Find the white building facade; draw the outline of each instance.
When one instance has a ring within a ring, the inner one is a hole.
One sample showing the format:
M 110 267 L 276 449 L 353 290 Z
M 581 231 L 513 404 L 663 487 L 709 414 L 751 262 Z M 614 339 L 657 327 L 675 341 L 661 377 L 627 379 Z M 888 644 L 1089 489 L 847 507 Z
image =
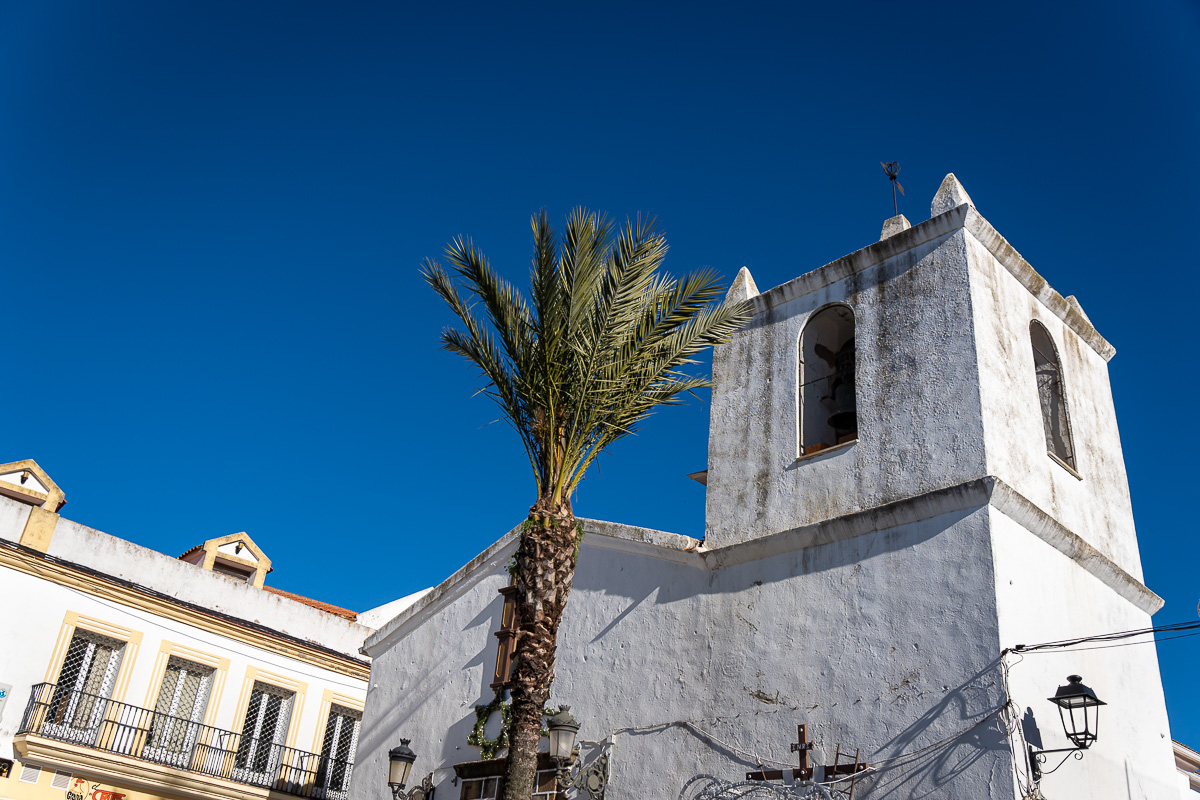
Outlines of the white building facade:
M 1001 798 L 1178 798 L 1180 793 L 1154 644 L 1103 649 L 1014 647 L 1147 627 L 1162 601 L 1144 585 L 1107 365 L 1115 350 L 1093 327 L 1075 300 L 1056 293 L 979 213 L 955 177 L 947 176 L 924 223 L 889 220 L 880 241 L 762 294 L 744 269 L 729 293 L 755 302 L 755 319 L 715 354 L 710 421 L 705 540 L 602 522 L 587 522 L 572 594 L 561 630 L 552 704 L 569 704 L 582 725 L 580 765 L 593 769 L 592 798 L 675 798 L 693 776 L 705 774 L 732 781 L 777 768 L 785 784 L 804 752 L 828 791 L 864 797 Z M 387 751 L 404 737 L 418 755 L 413 781 L 428 775 L 441 800 L 477 800 L 498 794 L 498 743 L 505 674 L 507 565 L 517 545 L 513 531 L 366 640 L 373 667 L 351 800 L 374 800 L 386 782 Z M 1071 747 L 1050 696 L 1075 673 L 1105 702 L 1098 738 L 1079 760 L 1031 762 L 1027 752 Z M 801 724 L 814 749 L 792 751 Z
M 14 800 L 104 800 L 316 797 L 334 800 L 348 796 L 370 664 L 357 652 L 372 629 L 359 623 L 352 612 L 263 586 L 271 562 L 245 532 L 213 539 L 176 559 L 60 517 L 63 493 L 35 462 L 0 464 L 0 603 L 8 612 L 0 650 L 0 686 L 8 693 L 0 712 L 0 799 Z

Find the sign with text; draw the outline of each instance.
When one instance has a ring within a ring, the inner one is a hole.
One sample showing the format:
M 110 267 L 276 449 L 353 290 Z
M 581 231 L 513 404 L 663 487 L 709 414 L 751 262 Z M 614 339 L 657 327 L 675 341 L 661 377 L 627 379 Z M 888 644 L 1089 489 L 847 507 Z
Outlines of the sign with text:
M 65 800 L 122 800 L 126 794 L 103 789 L 98 782 L 90 785 L 85 779 L 76 777 L 65 793 Z
M 11 685 L 4 683 L 0 683 L 0 713 L 2 713 L 8 698 L 11 693 L 12 687 Z

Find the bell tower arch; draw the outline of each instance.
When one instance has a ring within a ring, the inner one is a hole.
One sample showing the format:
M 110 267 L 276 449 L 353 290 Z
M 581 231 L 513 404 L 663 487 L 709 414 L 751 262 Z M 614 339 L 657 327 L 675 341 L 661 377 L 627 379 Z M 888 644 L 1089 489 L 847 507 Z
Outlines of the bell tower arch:
M 857 438 L 857 411 L 855 385 L 855 367 L 854 312 L 847 304 L 835 303 L 822 308 L 812 314 L 801 332 L 799 343 L 799 384 L 797 401 L 799 440 L 798 456 L 811 455 L 837 445 L 849 443 Z

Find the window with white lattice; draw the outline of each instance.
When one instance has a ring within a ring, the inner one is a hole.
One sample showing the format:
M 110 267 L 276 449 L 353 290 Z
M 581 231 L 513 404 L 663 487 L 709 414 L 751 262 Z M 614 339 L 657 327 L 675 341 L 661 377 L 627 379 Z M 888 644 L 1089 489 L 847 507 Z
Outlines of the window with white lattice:
M 215 668 L 171 655 L 165 670 L 156 701 L 151 726 L 147 756 L 161 760 L 185 759 L 196 740 L 201 722 L 207 709 Z
M 282 749 L 285 743 L 294 701 L 295 693 L 260 681 L 254 681 L 234 761 L 234 780 L 241 780 L 272 771 L 279 763 Z
M 96 731 L 114 687 L 126 643 L 85 630 L 76 630 L 70 642 L 57 680 L 48 711 L 48 724 L 61 726 L 60 736 L 70 730 L 86 735 L 69 735 L 68 740 L 82 739 Z
M 321 760 L 318 772 L 318 784 L 326 789 L 330 796 L 343 795 L 347 791 L 361 726 L 362 712 L 332 703 L 327 721 L 321 752 Z

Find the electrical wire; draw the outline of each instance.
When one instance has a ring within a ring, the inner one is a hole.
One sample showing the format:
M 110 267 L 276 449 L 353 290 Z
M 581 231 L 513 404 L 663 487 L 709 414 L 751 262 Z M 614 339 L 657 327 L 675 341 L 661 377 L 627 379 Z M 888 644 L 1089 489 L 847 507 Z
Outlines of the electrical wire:
M 1019 644 L 1004 651 L 1011 652 L 1030 653 L 1050 649 L 1058 649 L 1071 647 L 1076 645 L 1099 641 L 1116 641 L 1156 633 L 1167 633 L 1190 630 L 1200 629 L 1200 622 L 1180 622 L 1146 628 L 1116 632 L 1056 641 L 1032 645 Z M 1162 641 L 1184 637 L 1168 637 Z
M 852 774 L 833 778 L 823 783 L 830 784 L 857 778 L 861 778 L 865 775 L 883 771 L 887 769 L 894 769 L 916 761 L 921 757 L 933 751 L 943 747 L 957 740 L 975 728 L 983 724 L 1002 712 L 1004 707 L 998 707 L 985 714 L 968 727 L 961 730 L 943 739 L 916 750 L 886 759 L 874 760 L 873 764 L 866 769 Z
M 1094 650 L 1107 649 L 1119 647 L 1124 647 L 1154 643 L 1156 644 L 1177 639 L 1187 638 L 1195 636 L 1200 636 L 1200 631 L 1196 631 L 1198 632 L 1185 634 L 1147 641 L 1125 642 L 1117 644 L 1101 645 L 1090 647 L 1082 647 L 1071 650 L 1073 652 L 1084 652 Z M 1034 651 L 1037 652 L 1047 652 L 1045 651 Z
M 700 727 L 702 723 L 713 724 L 739 719 L 741 714 L 729 717 L 719 717 L 707 719 L 679 720 L 648 725 L 615 729 L 603 740 L 594 744 L 606 741 L 612 741 L 615 736 L 622 733 L 654 731 L 674 727 L 688 728 L 700 736 L 738 755 L 745 757 L 747 761 L 760 767 L 771 766 L 795 770 L 796 764 L 762 757 L 758 754 L 726 741 L 704 728 Z M 966 727 L 944 738 L 913 751 L 877 761 L 869 769 L 823 782 L 829 785 L 886 769 L 892 769 L 915 761 L 933 751 L 948 745 L 1004 711 L 1002 706 L 987 712 Z M 754 713 L 757 714 L 775 714 L 779 711 Z
M 706 729 L 699 727 L 701 723 L 717 724 L 738 719 L 743 715 L 737 715 L 704 719 L 678 720 L 642 726 L 625 727 L 612 730 L 606 738 L 610 740 L 618 734 L 652 731 L 673 727 L 684 727 L 736 754 L 745 757 L 748 762 L 761 767 L 768 765 L 784 768 L 792 768 L 793 764 L 762 757 L 758 754 L 723 740 Z M 776 714 L 788 708 L 769 711 L 754 712 L 755 716 Z

